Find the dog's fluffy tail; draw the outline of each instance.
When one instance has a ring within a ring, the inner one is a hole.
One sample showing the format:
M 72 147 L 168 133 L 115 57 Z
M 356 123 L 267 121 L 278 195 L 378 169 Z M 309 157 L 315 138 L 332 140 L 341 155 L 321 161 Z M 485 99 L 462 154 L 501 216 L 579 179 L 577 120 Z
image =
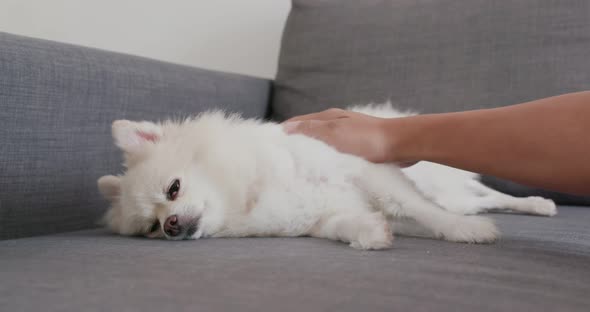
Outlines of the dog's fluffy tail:
M 383 103 L 373 103 L 362 105 L 355 105 L 348 107 L 348 110 L 369 115 L 376 117 L 385 118 L 389 118 L 404 117 L 408 116 L 417 115 L 417 113 L 412 111 L 401 111 L 393 107 L 392 103 L 390 101 Z

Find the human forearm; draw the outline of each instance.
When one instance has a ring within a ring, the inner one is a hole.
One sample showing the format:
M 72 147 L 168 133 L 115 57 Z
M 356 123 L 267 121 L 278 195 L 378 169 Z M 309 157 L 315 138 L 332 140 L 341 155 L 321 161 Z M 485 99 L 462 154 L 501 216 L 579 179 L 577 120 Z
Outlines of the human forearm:
M 454 113 L 418 116 L 388 120 L 383 127 L 392 141 L 390 145 L 392 157 L 391 161 L 406 162 L 421 160 L 431 161 L 463 169 L 508 179 L 525 184 L 566 192 L 590 194 L 590 91 L 558 96 L 507 107 Z

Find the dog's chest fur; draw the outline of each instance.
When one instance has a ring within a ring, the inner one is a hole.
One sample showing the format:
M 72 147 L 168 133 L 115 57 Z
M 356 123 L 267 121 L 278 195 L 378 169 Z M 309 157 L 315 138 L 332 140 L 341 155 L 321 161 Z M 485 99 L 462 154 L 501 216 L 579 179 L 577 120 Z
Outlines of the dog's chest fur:
M 285 149 L 269 152 L 276 157 L 268 157 L 268 153 L 255 161 L 259 163 L 256 176 L 252 178 L 244 185 L 239 207 L 228 214 L 224 229 L 212 236 L 243 236 L 247 235 L 266 236 L 299 236 L 307 233 L 324 217 L 333 213 L 341 213 L 370 210 L 369 200 L 356 183 L 358 175 L 362 173 L 365 162 L 358 158 L 340 154 L 331 148 L 306 139 L 302 140 L 294 136 L 284 141 L 287 145 L 277 145 L 275 149 Z

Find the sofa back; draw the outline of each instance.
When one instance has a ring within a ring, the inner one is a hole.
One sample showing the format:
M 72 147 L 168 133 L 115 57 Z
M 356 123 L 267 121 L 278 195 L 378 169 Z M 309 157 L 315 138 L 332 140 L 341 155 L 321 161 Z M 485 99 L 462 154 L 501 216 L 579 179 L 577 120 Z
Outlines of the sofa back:
M 151 120 L 191 115 L 215 106 L 250 117 L 260 117 L 266 115 L 270 86 L 270 81 L 190 68 L 132 56 L 0 33 L 0 239 L 38 235 L 93 227 L 108 205 L 97 192 L 96 179 L 103 175 L 120 173 L 122 169 L 120 152 L 113 145 L 110 132 L 111 122 L 116 119 Z
M 274 117 L 279 120 L 332 107 L 344 107 L 349 105 L 390 100 L 399 107 L 427 113 L 449 112 L 509 105 L 564 93 L 590 89 L 590 0 L 520 0 L 516 1 L 460 0 L 433 1 L 429 0 L 293 0 L 293 7 L 289 15 L 283 36 L 273 102 Z

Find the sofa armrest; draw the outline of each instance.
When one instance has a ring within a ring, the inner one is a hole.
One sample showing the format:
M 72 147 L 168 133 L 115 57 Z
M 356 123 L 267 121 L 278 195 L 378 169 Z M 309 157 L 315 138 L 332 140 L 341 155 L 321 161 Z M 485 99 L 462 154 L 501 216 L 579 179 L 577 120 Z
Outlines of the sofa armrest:
M 238 112 L 247 117 L 266 117 L 271 83 L 267 80 L 198 69 L 122 54 L 0 33 L 0 232 L 0 239 L 38 235 L 93 227 L 108 205 L 99 195 L 96 185 L 97 178 L 105 174 L 115 174 L 121 171 L 122 159 L 112 142 L 110 127 L 114 119 L 153 120 L 191 115 L 210 108 L 219 108 L 232 112 Z

